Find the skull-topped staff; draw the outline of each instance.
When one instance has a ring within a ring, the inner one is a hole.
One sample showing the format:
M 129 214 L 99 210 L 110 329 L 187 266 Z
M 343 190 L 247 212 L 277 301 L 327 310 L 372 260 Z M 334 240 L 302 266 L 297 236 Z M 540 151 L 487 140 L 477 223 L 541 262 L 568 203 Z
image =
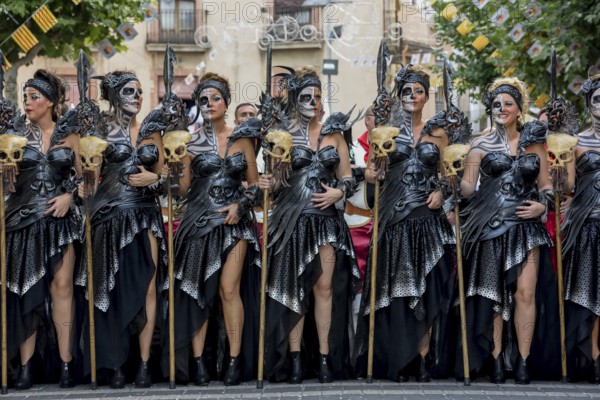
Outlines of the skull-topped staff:
M 446 103 L 446 110 L 440 113 L 440 118 L 432 118 L 432 125 L 439 121 L 437 125 L 444 128 L 449 139 L 449 145 L 444 149 L 442 159 L 444 178 L 448 184 L 451 194 L 451 200 L 453 204 L 456 242 L 456 258 L 459 298 L 459 305 L 464 378 L 463 382 L 465 386 L 470 386 L 471 382 L 470 377 L 466 320 L 465 297 L 461 233 L 460 228 L 460 212 L 459 205 L 460 181 L 459 174 L 465 169 L 465 159 L 471 147 L 466 144 L 472 133 L 471 125 L 464 113 L 454 104 L 453 83 L 453 70 L 449 61 L 445 59 L 443 76 L 444 92 Z
M 91 208 L 96 188 L 104 150 L 107 148 L 107 142 L 96 135 L 100 120 L 100 109 L 96 102 L 88 97 L 89 77 L 91 65 L 84 52 L 80 51 L 77 63 L 77 79 L 80 98 L 80 102 L 76 108 L 78 115 L 80 127 L 79 151 L 83 174 L 83 187 L 85 207 L 85 235 L 87 262 L 86 264 L 87 274 L 88 307 L 89 339 L 90 356 L 91 388 L 95 390 L 97 386 L 96 375 L 96 342 L 95 338 L 94 289 L 92 237 Z
M 4 68 L 6 64 L 2 51 L 0 51 L 0 260 L 1 308 L 0 312 L 1 324 L 1 394 L 8 394 L 7 376 L 8 372 L 7 339 L 7 316 L 6 299 L 7 295 L 6 242 L 5 209 L 5 190 L 13 193 L 15 179 L 17 172 L 17 164 L 22 158 L 23 148 L 27 143 L 27 138 L 18 135 L 20 128 L 24 128 L 24 119 L 14 105 L 3 96 L 4 82 Z
M 549 202 L 554 201 L 556 232 L 555 242 L 557 267 L 557 284 L 559 303 L 559 314 L 562 382 L 567 382 L 566 339 L 564 305 L 563 268 L 562 257 L 561 220 L 560 204 L 563 197 L 563 189 L 567 179 L 567 163 L 572 162 L 574 158 L 573 148 L 578 144 L 578 138 L 575 136 L 579 128 L 579 123 L 573 107 L 564 99 L 558 96 L 556 90 L 557 59 L 556 50 L 553 50 L 551 61 L 551 100 L 544 110 L 548 118 L 548 134 L 546 138 L 548 157 L 547 159 L 550 165 L 554 196 L 546 200 Z

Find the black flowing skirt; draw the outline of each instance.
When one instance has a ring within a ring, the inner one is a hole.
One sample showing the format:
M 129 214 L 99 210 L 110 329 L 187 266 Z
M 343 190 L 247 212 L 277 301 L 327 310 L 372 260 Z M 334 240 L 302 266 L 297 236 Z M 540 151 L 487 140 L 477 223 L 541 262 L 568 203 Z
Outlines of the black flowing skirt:
M 592 340 L 591 336 L 595 319 L 600 316 L 600 219 L 586 219 L 580 230 L 579 235 L 573 246 L 565 255 L 565 293 L 566 339 L 569 364 L 568 372 L 570 376 L 586 375 L 585 370 L 592 365 Z
M 513 318 L 515 304 L 514 299 L 517 280 L 530 251 L 537 247 L 540 247 L 540 258 L 536 288 L 536 320 L 532 322 L 530 327 L 532 344 L 528 361 L 529 370 L 533 378 L 553 379 L 560 376 L 560 343 L 559 339 L 557 281 L 552 265 L 549 248 L 554 245 L 542 222 L 524 222 L 509 228 L 503 235 L 487 240 L 483 240 L 476 242 L 464 262 L 466 286 L 465 301 L 467 321 L 467 338 L 469 357 L 469 366 L 474 375 L 485 371 L 491 363 L 491 354 L 494 348 L 494 317 L 500 314 L 505 322 L 503 332 L 503 354 L 506 370 L 513 370 L 518 354 L 516 334 Z M 456 378 L 462 379 L 463 373 L 462 348 L 459 341 L 457 356 Z
M 413 361 L 419 353 L 420 343 L 433 326 L 430 356 L 433 361 L 436 376 L 446 376 L 449 364 L 447 335 L 451 334 L 448 315 L 453 287 L 454 252 L 453 247 L 455 240 L 453 231 L 445 215 L 420 208 L 411 217 L 385 228 L 378 245 L 375 327 L 373 377 L 396 380 L 400 372 L 410 374 Z M 359 320 L 355 353 L 358 367 L 363 373 L 366 366 L 370 305 L 371 273 L 371 253 L 366 270 L 360 315 L 364 316 Z
M 253 223 L 245 217 L 237 225 L 220 225 L 200 238 L 182 238 L 182 243 L 175 257 L 175 279 L 174 302 L 175 316 L 176 379 L 182 383 L 190 380 L 190 365 L 193 361 L 191 341 L 205 322 L 209 320 L 209 325 L 203 354 L 212 379 L 216 379 L 222 374 L 229 355 L 226 330 L 223 318 L 219 294 L 219 285 L 222 269 L 230 253 L 240 240 L 246 240 L 248 244 L 240 285 L 240 294 L 244 308 L 244 326 L 236 328 L 236 339 L 243 341 L 240 356 L 241 380 L 256 379 L 258 339 L 258 324 L 260 281 L 260 252 L 257 233 Z M 164 324 L 163 361 L 163 373 L 166 377 L 169 371 L 168 358 L 168 292 L 169 284 L 167 280 L 162 287 L 165 320 Z
M 122 208 L 115 213 L 114 217 L 92 226 L 94 285 L 94 307 L 96 350 L 96 368 L 116 369 L 122 367 L 129 357 L 130 341 L 140 334 L 147 322 L 146 311 L 146 295 L 153 276 L 156 270 L 156 290 L 164 275 L 164 263 L 166 251 L 163 220 L 158 207 Z M 86 360 L 89 360 L 89 319 L 87 304 L 83 333 L 83 343 Z M 83 261 L 78 272 L 76 283 L 81 286 L 87 286 L 87 256 L 84 252 Z M 154 263 L 148 231 L 157 239 L 158 249 L 158 266 Z M 85 365 L 85 374 L 90 372 L 89 361 Z
M 319 343 L 314 315 L 314 300 L 312 294 L 313 288 L 322 273 L 319 251 L 319 247 L 329 245 L 334 247 L 336 257 L 332 280 L 332 313 L 328 339 L 329 347 L 329 361 L 335 379 L 348 379 L 351 375 L 349 326 L 352 326 L 352 302 L 355 294 L 360 287 L 360 274 L 347 226 L 341 217 L 306 213 L 299 216 L 293 228 L 291 236 L 281 251 L 273 252 L 280 247 L 278 243 L 270 243 L 267 287 L 265 341 L 265 376 L 271 380 L 280 381 L 286 380 L 289 374 L 288 335 L 304 315 L 305 321 L 301 347 L 307 377 L 311 377 L 318 364 Z
M 56 332 L 51 313 L 51 300 L 50 287 L 67 247 L 71 244 L 78 244 L 80 239 L 80 231 L 77 218 L 71 212 L 63 218 L 45 217 L 21 229 L 6 232 L 7 284 L 7 339 L 10 381 L 16 379 L 21 362 L 18 349 L 24 341 L 37 332 L 36 346 L 38 355 L 44 360 L 44 370 L 41 376 L 46 382 L 58 379 L 58 368 L 60 361 L 58 350 L 57 335 L 70 334 L 72 339 L 71 352 L 74 359 L 77 355 L 76 336 L 72 326 L 64 327 L 65 331 Z

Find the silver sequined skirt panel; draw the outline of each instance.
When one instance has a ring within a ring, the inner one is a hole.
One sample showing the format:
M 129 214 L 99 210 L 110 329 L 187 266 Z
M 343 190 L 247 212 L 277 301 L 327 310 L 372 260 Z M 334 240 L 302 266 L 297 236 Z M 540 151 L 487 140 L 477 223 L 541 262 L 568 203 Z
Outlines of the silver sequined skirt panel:
M 524 222 L 510 228 L 503 234 L 495 238 L 476 242 L 465 262 L 467 284 L 466 296 L 482 296 L 494 302 L 494 312 L 501 314 L 505 321 L 509 321 L 514 300 L 510 288 L 505 285 L 505 273 L 513 268 L 519 268 L 525 262 L 529 252 L 536 247 L 543 246 L 553 247 L 552 240 L 547 230 L 541 222 Z

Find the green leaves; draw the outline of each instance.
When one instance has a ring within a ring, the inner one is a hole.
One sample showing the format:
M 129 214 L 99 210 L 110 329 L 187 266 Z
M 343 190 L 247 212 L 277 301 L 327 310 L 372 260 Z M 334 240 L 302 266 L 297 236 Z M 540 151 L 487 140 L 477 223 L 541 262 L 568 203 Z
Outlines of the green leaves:
M 472 0 L 458 0 L 453 2 L 460 12 L 449 22 L 440 15 L 435 20 L 436 34 L 454 49 L 449 59 L 458 63 L 457 76 L 460 80 L 458 86 L 459 90 L 464 91 L 475 88 L 481 90 L 494 79 L 506 73 L 519 78 L 533 88 L 531 95 L 533 101 L 542 94 L 550 94 L 550 78 L 549 67 L 552 47 L 556 47 L 560 71 L 557 84 L 559 95 L 568 99 L 581 110 L 583 106 L 581 99 L 567 87 L 579 77 L 587 78 L 587 71 L 600 57 L 600 36 L 597 31 L 600 20 L 600 2 L 593 0 L 542 1 L 536 0 L 533 4 L 540 7 L 540 13 L 531 19 L 525 15 L 532 7 L 531 0 L 518 0 L 513 4 L 508 0 L 492 0 L 480 10 L 474 5 Z M 508 10 L 509 18 L 499 26 L 494 25 L 491 18 L 500 7 Z M 467 17 L 474 25 L 473 30 L 463 37 L 455 28 Z M 481 51 L 477 51 L 471 44 L 480 35 L 485 35 L 491 43 Z M 525 35 L 518 41 L 513 40 L 509 34 L 518 22 L 522 24 Z M 448 2 L 438 0 L 432 7 L 439 13 L 447 6 Z M 534 55 L 529 55 L 528 50 L 537 42 L 543 47 Z M 496 51 L 495 57 L 489 57 Z

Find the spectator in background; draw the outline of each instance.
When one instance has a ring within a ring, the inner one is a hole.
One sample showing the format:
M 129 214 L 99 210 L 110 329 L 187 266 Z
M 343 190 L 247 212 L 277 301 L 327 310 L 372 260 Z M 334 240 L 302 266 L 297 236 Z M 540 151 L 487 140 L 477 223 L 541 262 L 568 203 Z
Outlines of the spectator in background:
M 246 102 L 238 105 L 235 110 L 234 117 L 234 123 L 236 126 L 242 123 L 251 118 L 256 117 L 257 113 L 256 107 L 252 103 Z

